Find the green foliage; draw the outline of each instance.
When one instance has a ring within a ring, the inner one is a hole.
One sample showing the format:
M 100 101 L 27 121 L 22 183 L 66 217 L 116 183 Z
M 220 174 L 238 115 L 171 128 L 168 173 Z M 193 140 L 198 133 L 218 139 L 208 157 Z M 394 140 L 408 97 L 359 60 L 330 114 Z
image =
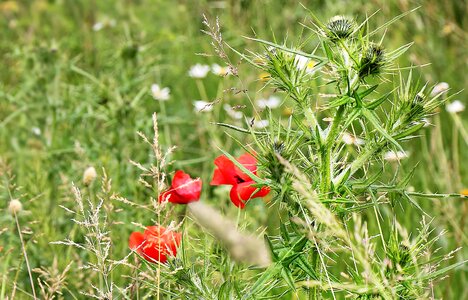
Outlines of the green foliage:
M 466 163 L 468 138 L 465 114 L 448 114 L 443 103 L 466 99 L 467 76 L 460 68 L 467 60 L 463 45 L 467 37 L 467 20 L 462 1 L 330 1 L 304 1 L 305 8 L 293 1 L 101 1 L 0 1 L 0 55 L 3 67 L 0 76 L 0 298 L 30 299 L 33 293 L 22 249 L 25 245 L 37 296 L 45 299 L 126 298 L 239 299 L 266 298 L 299 299 L 341 298 L 376 299 L 466 298 L 466 249 L 454 251 L 467 244 L 466 200 L 459 195 L 468 187 Z M 265 236 L 274 262 L 266 269 L 234 262 L 226 249 L 187 218 L 183 208 L 157 207 L 155 199 L 172 171 L 181 168 L 204 179 L 203 201 L 217 206 L 227 217 L 236 221 L 240 231 Z M 270 185 L 273 197 L 250 201 L 244 211 L 238 211 L 229 201 L 224 189 L 209 187 L 215 157 L 222 153 L 236 157 L 246 150 L 256 150 L 260 167 L 257 182 Z M 140 225 L 183 221 L 184 241 L 178 256 L 165 265 L 146 264 L 128 249 L 127 236 Z M 208 76 L 200 80 L 187 77 L 187 70 L 196 63 L 224 64 L 227 59 L 237 76 Z M 219 15 L 225 58 L 204 34 L 203 12 L 214 25 L 214 17 Z M 152 135 L 151 114 L 158 112 L 159 150 L 136 134 Z M 168 102 L 156 101 L 150 96 L 153 83 L 171 88 L 171 98 Z M 17 216 L 24 240 L 22 245 L 15 222 L 7 207 L 12 199 L 20 199 L 23 209 Z M 281 98 L 281 108 L 260 109 L 254 100 L 274 94 Z M 95 166 L 99 179 L 87 187 L 81 180 L 86 167 Z M 192 103 L 196 98 L 212 103 L 213 111 L 196 113 Z M 432 95 L 434 84 L 443 81 L 450 83 L 450 98 L 446 92 Z M 397 156 L 404 150 L 410 156 L 400 161 L 384 161 L 387 151 Z M 72 191 L 73 182 L 82 197 L 83 211 L 77 203 Z M 223 105 L 243 114 L 241 120 L 232 117 Z M 266 128 L 255 127 L 262 119 L 270 121 Z M 430 216 L 432 221 L 418 225 L 423 215 Z M 71 247 L 51 243 L 66 240 Z M 342 142 L 346 135 L 351 143 Z

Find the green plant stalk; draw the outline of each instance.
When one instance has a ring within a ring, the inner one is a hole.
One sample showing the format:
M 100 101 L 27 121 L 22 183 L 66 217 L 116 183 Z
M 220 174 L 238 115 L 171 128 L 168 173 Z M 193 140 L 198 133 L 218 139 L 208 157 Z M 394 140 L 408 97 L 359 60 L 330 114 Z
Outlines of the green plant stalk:
M 332 165 L 331 161 L 332 149 L 334 145 L 339 132 L 339 127 L 343 119 L 343 115 L 345 110 L 345 106 L 341 105 L 336 112 L 330 130 L 328 134 L 325 142 L 323 151 L 321 151 L 321 174 L 320 191 L 322 195 L 331 195 L 332 175 Z

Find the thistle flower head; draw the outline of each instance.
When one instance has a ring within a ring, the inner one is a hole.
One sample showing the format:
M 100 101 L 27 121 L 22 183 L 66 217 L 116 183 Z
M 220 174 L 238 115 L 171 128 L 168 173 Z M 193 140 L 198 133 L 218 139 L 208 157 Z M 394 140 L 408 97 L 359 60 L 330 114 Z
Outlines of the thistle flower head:
M 355 26 L 354 21 L 344 16 L 339 16 L 339 15 L 331 18 L 326 25 L 327 32 L 326 33 L 327 37 L 331 39 L 329 40 L 336 41 L 341 39 L 345 39 L 351 36 L 354 30 Z
M 384 48 L 380 45 L 375 44 L 371 43 L 364 51 L 361 58 L 359 65 L 359 78 L 363 78 L 369 75 L 376 75 L 380 73 L 382 68 L 385 64 L 386 61 L 385 56 L 385 52 Z

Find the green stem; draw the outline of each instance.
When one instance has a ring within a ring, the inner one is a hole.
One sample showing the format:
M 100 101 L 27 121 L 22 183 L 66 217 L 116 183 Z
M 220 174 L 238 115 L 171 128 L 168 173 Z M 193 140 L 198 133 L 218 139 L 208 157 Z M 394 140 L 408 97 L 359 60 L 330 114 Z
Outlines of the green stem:
M 341 123 L 345 109 L 345 105 L 341 105 L 337 110 L 330 128 L 329 134 L 328 132 L 325 143 L 321 152 L 321 171 L 322 175 L 321 178 L 320 191 L 323 195 L 331 193 L 332 175 L 332 165 L 331 160 L 332 150 L 337 138 L 339 134 L 339 126 Z

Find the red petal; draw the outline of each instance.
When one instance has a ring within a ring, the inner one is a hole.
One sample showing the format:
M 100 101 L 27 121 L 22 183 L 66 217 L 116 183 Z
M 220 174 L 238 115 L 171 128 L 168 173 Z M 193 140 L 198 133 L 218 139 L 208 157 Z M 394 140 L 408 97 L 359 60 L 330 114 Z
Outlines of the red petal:
M 244 204 L 251 199 L 266 196 L 270 191 L 269 187 L 265 186 L 259 189 L 259 188 L 254 186 L 255 182 L 253 181 L 241 183 L 235 186 L 231 190 L 231 195 L 230 193 L 231 200 L 236 206 L 240 207 L 239 203 Z
M 179 169 L 175 174 L 172 181 L 172 187 L 174 191 L 179 195 L 178 199 L 169 199 L 169 201 L 174 203 L 185 204 L 191 202 L 198 201 L 200 197 L 202 185 L 201 179 L 192 179 L 189 175 Z
M 215 185 L 231 184 L 229 183 L 228 183 L 223 174 L 220 170 L 221 169 L 216 168 L 214 171 L 212 181 L 211 179 L 210 185 Z
M 181 240 L 181 234 L 168 230 L 161 226 L 148 226 L 144 233 L 144 238 L 146 241 L 145 245 L 142 248 L 145 259 L 151 262 L 160 261 L 158 262 L 165 263 L 167 260 L 167 256 L 170 255 L 175 256 L 177 252 L 177 248 L 180 244 Z
M 159 246 L 155 245 L 148 245 L 148 247 L 144 247 L 143 251 L 143 255 L 146 260 L 153 263 L 158 262 L 164 263 L 167 261 L 167 257 L 164 251 Z
M 270 190 L 271 189 L 267 186 L 263 186 L 260 190 L 253 195 L 252 198 L 257 198 L 264 197 L 269 194 Z
M 238 162 L 247 169 L 256 175 L 257 167 L 257 161 L 255 157 L 248 153 L 242 155 L 238 158 Z M 253 179 L 252 178 L 237 167 L 236 168 L 236 175 L 238 175 L 242 180 L 246 181 L 250 181 Z
M 224 184 L 229 185 L 234 185 L 238 183 L 236 177 L 236 172 L 234 163 L 225 156 L 221 155 L 214 160 L 214 164 L 219 168 L 215 169 L 213 178 L 210 184 L 213 185 L 220 185 Z
M 231 189 L 230 193 L 230 197 L 231 201 L 235 206 L 241 208 L 239 209 L 243 209 L 245 206 L 245 205 L 244 201 L 240 199 L 238 191 L 238 185 L 234 185 Z
M 174 189 L 170 189 L 160 194 L 158 201 L 161 203 L 167 201 L 174 203 L 182 203 L 183 201 L 184 200 L 179 197 L 178 193 L 175 192 Z
M 144 237 L 143 233 L 139 232 L 132 232 L 129 238 L 129 248 L 135 251 L 141 255 L 142 253 L 142 245 L 144 242 Z

